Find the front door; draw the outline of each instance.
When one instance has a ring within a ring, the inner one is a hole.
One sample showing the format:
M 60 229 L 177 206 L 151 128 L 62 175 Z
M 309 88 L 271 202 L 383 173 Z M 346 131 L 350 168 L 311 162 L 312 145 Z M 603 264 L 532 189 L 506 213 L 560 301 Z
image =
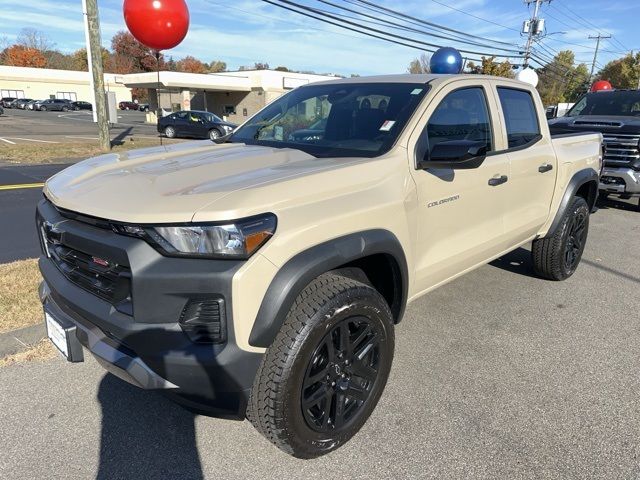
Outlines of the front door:
M 508 155 L 491 153 L 503 149 L 503 139 L 499 132 L 494 131 L 491 119 L 496 117 L 496 105 L 489 81 L 477 79 L 453 82 L 438 92 L 426 110 L 420 126 L 413 134 L 409 144 L 416 146 L 414 155 L 422 155 L 420 145 L 426 145 L 430 152 L 436 144 L 449 141 L 468 140 L 485 143 L 489 153 L 480 166 L 470 169 L 432 168 L 412 169 L 417 188 L 418 202 L 418 227 L 415 251 L 416 265 L 413 293 L 419 294 L 498 254 L 505 248 L 503 219 L 506 206 L 506 188 L 510 170 Z

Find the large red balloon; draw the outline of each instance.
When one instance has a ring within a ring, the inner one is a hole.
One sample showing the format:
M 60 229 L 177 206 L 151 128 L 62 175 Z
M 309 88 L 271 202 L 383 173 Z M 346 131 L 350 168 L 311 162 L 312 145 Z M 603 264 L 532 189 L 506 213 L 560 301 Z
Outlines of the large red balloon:
M 592 86 L 591 87 L 590 92 L 594 92 L 606 90 L 612 90 L 612 86 L 611 83 L 605 80 L 600 80 L 595 82 L 594 82 Z
M 189 13 L 185 0 L 124 0 L 123 9 L 125 22 L 132 35 L 143 44 L 154 50 L 165 50 L 175 47 L 183 40 L 187 33 L 189 24 Z

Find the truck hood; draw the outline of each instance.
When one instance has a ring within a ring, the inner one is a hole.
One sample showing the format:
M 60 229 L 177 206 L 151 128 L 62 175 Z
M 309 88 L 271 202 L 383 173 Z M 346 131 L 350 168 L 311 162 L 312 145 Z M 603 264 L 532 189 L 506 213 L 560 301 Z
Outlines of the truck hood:
M 609 133 L 632 134 L 640 134 L 640 117 L 634 116 L 615 116 L 593 115 L 582 115 L 584 116 L 566 117 L 560 117 L 549 120 L 549 126 L 552 134 L 579 132 L 594 132 Z
M 92 158 L 71 166 L 52 177 L 45 183 L 44 194 L 58 207 L 91 216 L 118 221 L 136 223 L 166 223 L 191 221 L 198 210 L 235 191 L 248 189 L 261 184 L 272 183 L 322 170 L 334 168 L 340 159 L 318 159 L 302 151 L 241 144 L 226 144 L 216 145 L 206 140 L 144 149 L 115 154 L 107 154 Z

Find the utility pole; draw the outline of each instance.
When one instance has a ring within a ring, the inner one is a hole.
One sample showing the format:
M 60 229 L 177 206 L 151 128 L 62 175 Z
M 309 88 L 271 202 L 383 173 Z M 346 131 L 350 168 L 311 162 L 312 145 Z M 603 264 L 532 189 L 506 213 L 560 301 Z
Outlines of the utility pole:
M 91 80 L 94 96 L 94 117 L 97 122 L 98 127 L 99 147 L 105 152 L 110 150 L 111 146 L 106 106 L 103 68 L 97 0 L 82 0 L 83 12 L 85 19 L 85 31 L 87 39 L 87 53 L 88 63 L 91 74 Z
M 591 35 L 587 38 L 591 39 L 595 39 L 597 40 L 590 75 L 589 79 L 590 83 L 593 79 L 593 76 L 596 64 L 598 52 L 599 50 L 600 40 L 602 39 L 606 39 L 611 38 L 611 35 L 601 35 L 599 32 L 597 36 L 591 36 Z
M 534 40 L 544 32 L 544 19 L 538 18 L 540 8 L 543 3 L 550 3 L 552 0 L 524 0 L 524 3 L 528 6 L 534 3 L 534 10 L 531 18 L 523 23 L 522 34 L 527 34 L 527 40 L 524 52 L 524 68 L 528 67 L 532 48 Z

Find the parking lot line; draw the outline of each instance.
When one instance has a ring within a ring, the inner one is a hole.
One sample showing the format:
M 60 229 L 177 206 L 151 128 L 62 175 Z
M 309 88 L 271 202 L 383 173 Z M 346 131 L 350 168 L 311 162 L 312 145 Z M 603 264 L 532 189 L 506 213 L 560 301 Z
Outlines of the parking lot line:
M 30 183 L 28 184 L 24 184 L 4 185 L 0 185 L 0 191 L 7 190 L 23 189 L 30 188 L 40 188 L 44 186 L 44 183 Z
M 94 140 L 98 140 L 98 137 L 80 136 L 65 136 L 65 138 L 70 138 L 83 139 Z
M 4 138 L 0 137 L 0 140 L 10 144 L 15 145 L 15 142 L 13 142 Z
M 44 143 L 49 143 L 56 144 L 60 142 L 51 141 L 47 141 L 43 140 L 26 138 L 14 137 L 6 137 L 13 140 L 17 140 L 28 141 Z

